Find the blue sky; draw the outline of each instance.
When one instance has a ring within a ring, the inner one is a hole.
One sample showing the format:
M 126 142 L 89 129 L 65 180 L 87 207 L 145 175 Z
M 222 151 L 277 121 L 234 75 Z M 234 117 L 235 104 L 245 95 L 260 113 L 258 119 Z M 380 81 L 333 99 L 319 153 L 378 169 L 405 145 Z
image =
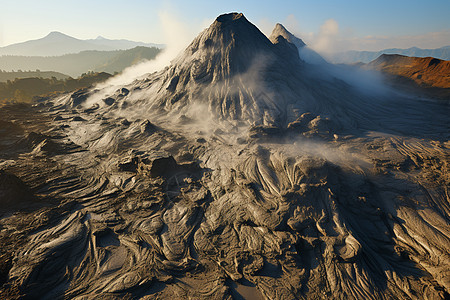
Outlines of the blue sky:
M 75 1 L 61 0 L 0 0 L 0 46 L 43 37 L 51 31 L 59 31 L 81 39 L 94 38 L 99 35 L 109 38 L 118 39 L 122 38 L 147 42 L 167 43 L 160 17 L 162 12 L 171 16 L 175 22 L 180 22 L 193 35 L 213 21 L 218 14 L 234 11 L 243 12 L 250 21 L 258 26 L 264 32 L 268 34 L 276 22 L 285 24 L 289 29 L 313 47 L 337 51 L 350 49 L 367 50 L 378 50 L 384 48 L 418 46 L 424 48 L 434 48 L 450 44 L 450 0 L 431 0 L 427 1 L 405 0 L 395 0 L 361 1 L 351 0 L 272 1 L 243 1 L 231 0 L 222 2 L 193 0 L 189 1 L 99 0 L 79 0 Z

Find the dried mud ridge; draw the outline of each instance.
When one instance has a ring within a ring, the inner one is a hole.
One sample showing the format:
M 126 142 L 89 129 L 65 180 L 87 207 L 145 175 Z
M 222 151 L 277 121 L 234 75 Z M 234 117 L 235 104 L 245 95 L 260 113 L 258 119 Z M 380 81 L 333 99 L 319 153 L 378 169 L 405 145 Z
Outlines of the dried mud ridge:
M 33 107 L 11 106 L 0 109 L 0 271 L 1 297 L 11 299 L 398 299 L 447 299 L 450 292 L 450 263 L 449 132 L 446 120 L 448 106 L 438 103 L 396 99 L 379 100 L 359 94 L 337 79 L 329 80 L 308 74 L 308 68 L 282 37 L 268 40 L 239 13 L 219 17 L 169 68 L 113 90 L 85 90 L 45 101 Z M 272 64 L 255 72 L 252 64 L 245 68 L 246 60 L 234 62 L 254 50 L 255 42 Z M 249 71 L 262 78 L 257 85 L 249 85 L 244 74 Z

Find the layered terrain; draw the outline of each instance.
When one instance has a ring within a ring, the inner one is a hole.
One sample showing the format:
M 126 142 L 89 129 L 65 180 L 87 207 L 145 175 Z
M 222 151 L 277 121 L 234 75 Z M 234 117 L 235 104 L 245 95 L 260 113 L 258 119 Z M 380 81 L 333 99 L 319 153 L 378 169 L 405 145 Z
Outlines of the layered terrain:
M 269 39 L 241 14 L 233 13 L 220 16 L 163 70 L 138 78 L 126 85 L 107 84 L 44 100 L 35 106 L 8 106 L 0 111 L 0 239 L 5 246 L 0 249 L 0 295 L 6 298 L 82 299 L 447 299 L 450 292 L 450 253 L 449 144 L 448 103 L 411 99 L 395 93 L 373 93 L 356 88 L 302 57 L 301 44 L 282 25 L 277 25 Z

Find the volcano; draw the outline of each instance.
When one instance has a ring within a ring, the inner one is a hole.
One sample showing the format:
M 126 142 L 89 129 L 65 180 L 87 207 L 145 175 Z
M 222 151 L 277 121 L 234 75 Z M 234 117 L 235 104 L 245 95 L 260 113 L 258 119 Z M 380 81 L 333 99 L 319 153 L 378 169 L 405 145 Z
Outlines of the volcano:
M 1 111 L 0 176 L 0 239 L 5 246 L 1 249 L 0 275 L 1 295 L 7 298 L 76 299 L 308 299 L 447 299 L 450 292 L 450 229 L 448 104 L 444 102 L 421 101 L 390 90 L 383 91 L 353 84 L 329 71 L 327 64 L 314 64 L 301 54 L 305 44 L 278 23 L 269 39 L 239 12 L 220 16 L 163 70 L 140 77 L 125 85 L 108 84 L 46 99 L 32 107 L 5 106 Z M 11 199 L 20 194 L 20 202 Z

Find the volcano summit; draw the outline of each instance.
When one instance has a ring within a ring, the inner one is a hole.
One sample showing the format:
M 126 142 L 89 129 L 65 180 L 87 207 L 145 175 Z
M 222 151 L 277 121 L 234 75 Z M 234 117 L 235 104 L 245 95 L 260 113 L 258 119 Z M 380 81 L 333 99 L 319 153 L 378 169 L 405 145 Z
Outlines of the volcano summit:
M 241 14 L 233 13 L 220 16 L 163 70 L 138 78 L 123 86 L 108 84 L 47 99 L 32 107 L 5 106 L 1 112 L 0 175 L 0 238 L 2 242 L 0 272 L 1 295 L 7 298 L 76 299 L 411 299 L 447 299 L 450 292 L 450 247 L 449 148 L 448 103 L 416 100 L 393 91 L 369 88 L 337 76 L 334 68 L 325 62 L 313 63 L 304 56 L 304 43 L 278 23 L 269 39 Z

